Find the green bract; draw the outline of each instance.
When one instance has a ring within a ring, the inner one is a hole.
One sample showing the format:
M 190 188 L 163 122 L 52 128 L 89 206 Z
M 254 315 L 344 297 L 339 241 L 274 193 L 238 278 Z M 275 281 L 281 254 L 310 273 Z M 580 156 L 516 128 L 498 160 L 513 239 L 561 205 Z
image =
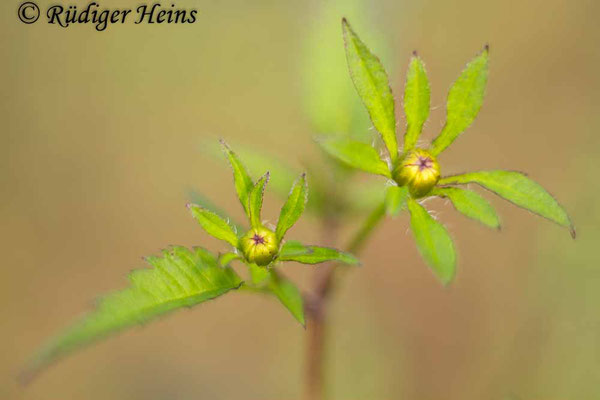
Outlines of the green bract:
M 554 198 L 539 185 L 521 173 L 509 171 L 484 171 L 440 178 L 440 167 L 437 158 L 451 143 L 473 123 L 482 105 L 488 76 L 489 50 L 488 46 L 468 64 L 451 87 L 447 100 L 446 122 L 441 132 L 429 146 L 418 146 L 419 137 L 429 114 L 430 102 L 430 88 L 424 64 L 415 51 L 410 61 L 406 78 L 403 106 L 407 123 L 403 147 L 398 148 L 395 130 L 394 101 L 385 70 L 377 57 L 373 55 L 350 26 L 347 20 L 343 18 L 342 27 L 349 70 L 352 81 L 389 153 L 389 159 L 382 158 L 378 150 L 366 144 L 339 138 L 320 141 L 321 146 L 327 153 L 353 168 L 393 179 L 382 208 L 389 215 L 395 215 L 406 206 L 411 216 L 411 228 L 421 254 L 442 282 L 448 283 L 454 275 L 456 257 L 453 244 L 445 228 L 431 217 L 415 199 L 435 196 L 449 199 L 459 212 L 492 228 L 499 228 L 500 224 L 497 216 L 491 205 L 477 193 L 454 186 L 470 183 L 476 183 L 519 206 L 570 229 L 573 236 L 575 231 L 567 214 Z

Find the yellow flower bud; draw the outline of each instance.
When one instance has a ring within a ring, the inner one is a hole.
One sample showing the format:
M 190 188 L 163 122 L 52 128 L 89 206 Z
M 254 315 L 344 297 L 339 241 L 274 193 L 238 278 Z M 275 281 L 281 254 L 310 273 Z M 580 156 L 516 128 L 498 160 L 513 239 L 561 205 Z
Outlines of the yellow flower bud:
M 274 259 L 278 252 L 279 247 L 279 243 L 274 232 L 264 227 L 251 229 L 241 238 L 241 249 L 247 261 L 254 263 L 260 266 L 266 266 Z
M 402 186 L 407 185 L 412 196 L 416 198 L 426 196 L 437 183 L 440 177 L 440 167 L 434 156 L 422 149 L 415 149 L 406 154 L 400 161 L 394 172 L 393 176 L 398 185 Z

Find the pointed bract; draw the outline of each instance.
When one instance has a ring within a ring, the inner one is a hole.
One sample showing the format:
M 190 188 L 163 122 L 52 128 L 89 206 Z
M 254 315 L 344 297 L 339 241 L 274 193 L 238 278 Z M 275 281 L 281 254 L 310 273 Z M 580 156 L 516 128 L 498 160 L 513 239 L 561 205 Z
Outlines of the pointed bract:
M 276 228 L 276 236 L 279 241 L 281 241 L 286 233 L 298 220 L 304 211 L 308 198 L 308 187 L 306 179 L 306 174 L 303 173 L 294 183 L 286 200 L 281 209 Z
M 249 221 L 253 229 L 254 228 L 258 228 L 262 226 L 261 217 L 261 213 L 263 201 L 265 187 L 269 180 L 270 173 L 268 172 L 260 178 L 253 187 L 250 192 L 248 198 L 248 211 Z
M 342 25 L 347 61 L 352 80 L 358 93 L 366 107 L 374 126 L 381 135 L 390 155 L 392 162 L 396 161 L 398 150 L 395 128 L 394 99 L 389 84 L 388 77 L 379 59 L 373 55 L 352 29 L 346 19 L 342 19 Z
M 221 144 L 226 155 L 227 156 L 233 170 L 235 188 L 239 199 L 247 215 L 249 216 L 248 203 L 248 197 L 250 192 L 254 185 L 253 182 L 246 169 L 238 157 L 228 146 L 225 141 L 221 140 Z
M 424 124 L 428 117 L 430 109 L 430 88 L 424 65 L 421 59 L 415 54 L 411 59 L 407 74 L 404 95 L 404 111 L 406 116 L 407 128 L 404 140 L 404 146 L 403 151 L 406 152 L 414 148 L 421 133 Z
M 384 176 L 389 178 L 391 175 L 387 163 L 380 158 L 376 150 L 371 146 L 367 144 L 349 139 L 343 138 L 325 138 L 318 141 L 320 145 L 328 154 L 349 166 L 367 172 Z
M 230 225 L 222 218 L 216 214 L 195 204 L 188 204 L 188 208 L 194 217 L 206 232 L 217 239 L 225 241 L 232 245 L 236 249 L 239 241 L 236 233 Z

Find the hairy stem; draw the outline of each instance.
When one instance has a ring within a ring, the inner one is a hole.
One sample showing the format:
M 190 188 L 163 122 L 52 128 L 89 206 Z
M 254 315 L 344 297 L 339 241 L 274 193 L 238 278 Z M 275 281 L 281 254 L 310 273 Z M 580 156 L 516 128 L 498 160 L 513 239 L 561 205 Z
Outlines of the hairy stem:
M 306 400 L 319 400 L 324 399 L 325 395 L 324 369 L 325 365 L 327 310 L 332 291 L 337 264 L 331 263 L 318 268 L 313 285 L 313 291 L 306 296 L 305 300 L 307 320 L 306 371 L 306 391 L 305 396 Z M 346 250 L 356 255 L 363 247 L 366 241 L 385 215 L 385 207 L 382 203 L 369 215 L 363 224 L 351 239 Z M 327 219 L 323 222 L 322 231 L 322 242 L 333 246 L 338 236 L 339 226 L 337 219 Z

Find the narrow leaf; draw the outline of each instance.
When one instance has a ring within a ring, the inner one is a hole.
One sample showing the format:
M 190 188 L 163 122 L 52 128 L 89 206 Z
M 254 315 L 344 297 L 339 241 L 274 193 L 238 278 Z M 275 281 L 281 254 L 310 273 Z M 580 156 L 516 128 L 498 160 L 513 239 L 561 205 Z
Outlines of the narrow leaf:
M 261 213 L 263 201 L 265 187 L 269 180 L 270 173 L 268 172 L 261 177 L 253 187 L 250 192 L 248 198 L 248 212 L 250 223 L 253 228 L 257 228 L 262 226 L 261 217 Z
M 476 117 L 482 105 L 488 76 L 488 47 L 486 46 L 484 50 L 468 64 L 450 90 L 447 99 L 447 114 L 446 123 L 440 135 L 433 141 L 431 150 L 432 154 L 436 156 L 446 148 L 464 131 L 470 126 Z
M 573 239 L 575 236 L 575 230 L 566 212 L 553 196 L 547 192 L 544 188 L 529 178 L 524 173 L 514 171 L 494 170 L 490 171 L 481 171 L 442 178 L 438 185 L 476 183 L 500 196 L 518 206 L 526 209 L 534 213 L 550 220 L 562 226 L 569 227 Z
M 238 238 L 235 231 L 233 229 L 226 221 L 216 214 L 197 205 L 192 204 L 188 204 L 188 207 L 195 218 L 206 232 L 216 238 L 227 242 L 237 249 L 238 243 Z
M 24 379 L 30 378 L 44 366 L 82 347 L 111 334 L 132 326 L 145 323 L 159 316 L 180 308 L 192 306 L 214 298 L 240 286 L 242 282 L 232 269 L 218 266 L 216 258 L 203 248 L 187 249 L 183 247 L 174 247 L 163 252 L 162 257 L 150 257 L 146 259 L 153 268 L 133 271 L 129 276 L 130 286 L 126 289 L 107 295 L 98 302 L 97 307 L 69 329 L 46 345 L 36 357 L 25 373 Z
M 389 178 L 391 175 L 387 163 L 380 158 L 376 150 L 371 146 L 364 143 L 343 138 L 327 138 L 319 141 L 320 146 L 329 154 L 351 167 L 375 174 L 382 175 Z
M 406 202 L 409 194 L 407 186 L 400 187 L 395 185 L 388 187 L 386 194 L 385 201 L 386 213 L 392 217 L 397 216 L 402 209 L 406 207 Z
M 251 190 L 254 186 L 252 180 L 243 164 L 241 162 L 236 154 L 228 146 L 225 141 L 221 140 L 221 144 L 225 153 L 227 156 L 232 167 L 234 175 L 234 183 L 238 197 L 247 215 L 249 215 L 248 204 L 248 197 Z
M 410 226 L 419 251 L 427 263 L 438 277 L 444 284 L 448 284 L 454 276 L 456 264 L 456 256 L 454 246 L 452 240 L 444 226 L 439 223 L 428 213 L 426 209 L 413 199 L 409 198 L 407 203 L 411 218 Z
M 281 248 L 278 258 L 279 261 L 293 261 L 305 264 L 316 264 L 331 261 L 336 261 L 351 265 L 359 265 L 359 260 L 350 254 L 331 248 L 316 246 L 306 246 L 296 241 L 288 241 Z
M 477 193 L 472 191 L 453 187 L 442 187 L 440 188 L 435 188 L 432 194 L 441 197 L 448 198 L 457 210 L 468 217 L 476 220 L 489 227 L 499 229 L 500 227 L 500 221 L 494 209 L 489 202 Z
M 395 129 L 394 99 L 389 84 L 387 75 L 379 59 L 373 55 L 352 29 L 346 19 L 342 19 L 342 24 L 347 60 L 351 77 L 357 91 L 368 111 L 374 126 L 381 135 L 390 155 L 392 162 L 396 160 L 398 153 Z
M 210 211 L 216 214 L 227 221 L 233 227 L 236 232 L 243 232 L 244 228 L 233 219 L 223 210 L 219 207 L 214 204 L 208 197 L 197 191 L 191 190 L 188 194 L 191 203 L 198 205 L 202 208 Z
M 430 88 L 424 65 L 421 59 L 415 53 L 411 59 L 408 70 L 407 75 L 404 94 L 404 110 L 407 122 L 407 130 L 404 139 L 404 152 L 414 148 L 421 133 L 424 124 L 428 117 L 430 109 Z
M 287 231 L 297 222 L 304 210 L 308 199 L 308 188 L 306 180 L 306 175 L 302 174 L 294 183 L 286 201 L 281 209 L 276 229 L 276 235 L 279 241 L 282 239 Z
M 220 266 L 225 267 L 229 266 L 230 263 L 237 260 L 242 260 L 242 258 L 239 254 L 233 253 L 224 253 L 226 254 L 221 254 L 218 259 L 219 263 Z
M 279 300 L 290 312 L 298 322 L 300 322 L 304 327 L 305 323 L 303 300 L 302 296 L 298 288 L 291 282 L 278 274 L 274 270 L 270 270 L 270 274 L 271 278 L 268 287 Z

